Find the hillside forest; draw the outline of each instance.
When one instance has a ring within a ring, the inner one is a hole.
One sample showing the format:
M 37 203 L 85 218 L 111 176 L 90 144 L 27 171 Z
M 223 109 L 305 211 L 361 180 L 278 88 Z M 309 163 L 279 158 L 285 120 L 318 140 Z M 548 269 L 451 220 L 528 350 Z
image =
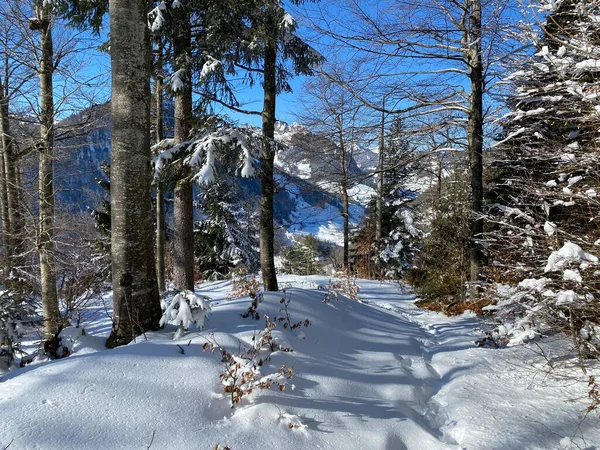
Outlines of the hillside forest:
M 311 326 L 332 312 L 322 306 L 362 303 L 347 319 L 349 325 L 362 314 L 380 334 L 379 312 L 412 328 L 411 314 L 424 314 L 415 335 L 440 326 L 431 316 L 462 327 L 455 337 L 479 352 L 529 348 L 553 369 L 568 367 L 586 399 L 576 414 L 596 420 L 595 428 L 558 441 L 494 441 L 449 429 L 451 410 L 444 420 L 429 384 L 447 381 L 434 359 L 424 360 L 421 373 L 404 356 L 392 362 L 419 379 L 415 402 L 428 407 L 409 414 L 435 443 L 422 447 L 402 434 L 365 448 L 554 448 L 591 448 L 584 439 L 598 432 L 600 333 L 600 0 L 201 0 L 13 0 L 0 3 L 0 374 L 12 382 L 65 359 L 79 361 L 71 341 L 99 325 L 97 351 L 116 352 L 173 332 L 182 356 L 195 339 L 221 355 L 223 391 L 233 409 L 253 392 L 276 384 L 282 393 L 294 370 L 282 363 L 279 375 L 260 379 L 257 367 L 293 348 L 274 341 L 275 329 L 293 331 L 295 339 L 310 339 Z M 231 334 L 217 340 L 214 329 L 227 334 L 240 317 L 261 324 L 247 350 L 231 353 Z M 0 448 L 28 448 L 25 430 L 14 435 L 0 433 Z M 407 344 L 422 359 L 442 332 Z M 291 430 L 303 428 L 306 415 L 286 422 Z M 38 448 L 61 448 L 53 436 Z M 351 336 L 342 319 L 327 319 Z M 191 448 L 186 441 L 171 447 L 156 441 L 159 448 Z M 240 436 L 236 448 L 253 448 Z M 318 448 L 298 439 L 296 448 Z M 314 290 L 312 298 L 294 282 Z

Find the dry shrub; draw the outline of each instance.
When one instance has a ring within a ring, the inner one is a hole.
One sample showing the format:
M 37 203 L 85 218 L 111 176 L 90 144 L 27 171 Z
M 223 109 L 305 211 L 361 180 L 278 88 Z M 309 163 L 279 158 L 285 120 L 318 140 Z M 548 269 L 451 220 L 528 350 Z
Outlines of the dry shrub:
M 460 315 L 467 311 L 470 311 L 474 313 L 478 316 L 483 316 L 486 312 L 482 309 L 486 306 L 493 304 L 492 300 L 483 298 L 475 301 L 465 300 L 454 300 L 450 298 L 444 299 L 422 299 L 415 302 L 416 305 L 422 308 L 443 313 L 449 316 L 455 316 Z

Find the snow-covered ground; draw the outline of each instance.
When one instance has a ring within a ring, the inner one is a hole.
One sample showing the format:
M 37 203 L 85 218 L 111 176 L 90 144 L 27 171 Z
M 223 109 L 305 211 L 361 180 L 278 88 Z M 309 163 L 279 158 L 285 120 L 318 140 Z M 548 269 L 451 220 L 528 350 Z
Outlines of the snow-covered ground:
M 273 318 L 284 315 L 282 298 L 289 302 L 288 311 L 292 323 L 309 319 L 311 325 L 292 331 L 283 328 L 281 321 L 271 334 L 281 348 L 293 348 L 293 352 L 277 351 L 258 369 L 262 375 L 277 373 L 282 363 L 295 373 L 285 389 L 256 389 L 232 409 L 219 378 L 224 368 L 219 352 L 202 351 L 204 343 L 216 344 L 234 354 L 252 346 L 252 337 L 260 334 L 265 321 L 240 317 L 250 304 L 248 297 L 227 301 L 232 286 L 226 281 L 201 285 L 198 292 L 212 297 L 212 310 L 204 330 L 192 332 L 174 342 L 172 328 L 154 332 L 129 345 L 112 350 L 98 351 L 111 326 L 103 306 L 84 325 L 88 335 L 71 330 L 75 354 L 59 361 L 35 364 L 5 375 L 0 384 L 0 448 L 21 449 L 212 449 L 215 444 L 235 450 L 306 449 L 547 449 L 600 447 L 599 417 L 595 412 L 582 419 L 587 403 L 586 385 L 578 371 L 568 367 L 569 360 L 558 363 L 563 342 L 557 340 L 539 348 L 535 345 L 496 350 L 475 348 L 477 319 L 471 314 L 450 318 L 415 308 L 413 295 L 396 285 L 361 280 L 360 303 L 343 297 L 324 304 L 324 292 L 316 287 L 327 284 L 327 278 L 286 276 L 279 281 L 289 283 L 285 293 L 267 293 L 257 311 Z M 548 361 L 555 361 L 560 368 L 548 373 Z

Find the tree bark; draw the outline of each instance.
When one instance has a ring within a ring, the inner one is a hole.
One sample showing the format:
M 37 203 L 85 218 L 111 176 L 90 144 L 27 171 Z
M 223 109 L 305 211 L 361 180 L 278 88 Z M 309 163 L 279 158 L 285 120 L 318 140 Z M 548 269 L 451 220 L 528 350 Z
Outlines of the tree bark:
M 6 162 L 7 156 L 5 135 L 9 134 L 4 125 L 7 124 L 8 120 L 5 121 L 4 112 L 4 105 L 8 100 L 4 94 L 4 86 L 0 78 L 0 148 L 1 152 L 0 157 L 0 218 L 2 225 L 2 242 L 4 249 L 5 264 L 4 267 L 5 271 L 4 276 L 8 276 L 10 268 L 9 260 L 12 253 L 10 238 L 11 234 L 11 225 L 9 219 L 9 213 L 8 192 Z
M 190 179 L 190 168 L 182 165 L 179 172 L 179 178 L 175 186 L 174 199 L 174 219 L 173 223 L 174 231 L 173 249 L 174 253 L 173 282 L 176 289 L 194 290 L 194 247 L 193 224 L 193 188 Z M 191 44 L 190 16 L 181 6 L 174 11 L 176 32 L 173 44 L 173 48 L 176 67 L 185 69 L 184 86 L 175 93 L 175 113 L 174 136 L 175 145 L 188 140 L 191 127 L 192 107 L 191 72 L 190 64 L 186 57 Z
M 111 176 L 111 246 L 114 307 L 113 329 L 107 343 L 108 348 L 127 343 L 145 331 L 157 328 L 161 315 L 154 258 L 151 193 L 150 111 L 151 42 L 147 22 L 148 2 L 144 0 L 109 0 L 110 22 L 112 79 Z
M 483 180 L 483 99 L 484 79 L 481 49 L 481 39 L 482 35 L 481 24 L 481 0 L 471 0 L 470 35 L 467 57 L 469 65 L 469 74 L 471 90 L 468 126 L 468 149 L 471 177 L 472 217 L 470 225 L 470 270 L 471 296 L 476 298 L 479 290 L 477 284 L 479 280 L 483 257 L 482 249 L 478 241 L 483 231 L 483 209 L 484 203 Z
M 54 239 L 54 191 L 53 178 L 54 114 L 53 91 L 53 53 L 52 30 L 50 15 L 50 6 L 41 8 L 39 17 L 41 54 L 39 73 L 41 103 L 41 111 L 40 142 L 38 147 L 39 167 L 39 235 L 38 250 L 40 262 L 40 272 L 43 316 L 45 325 L 45 340 L 49 341 L 59 332 L 61 324 L 57 294 Z
M 24 221 L 23 212 L 21 208 L 20 190 L 21 184 L 19 176 L 18 161 L 15 149 L 15 141 L 11 131 L 9 116 L 8 80 L 5 80 L 5 84 L 4 89 L 0 103 L 0 129 L 2 136 L 1 140 L 4 154 L 4 180 L 6 184 L 6 193 L 2 195 L 7 203 L 6 208 L 7 218 L 9 225 L 8 231 L 10 244 L 9 249 L 10 264 L 13 268 L 17 266 L 21 263 L 21 255 L 24 250 Z
M 340 128 L 339 133 L 340 162 L 341 170 L 340 189 L 341 193 L 343 226 L 343 269 L 345 273 L 349 273 L 349 206 L 348 183 L 348 176 L 346 152 L 345 142 L 343 134 L 343 128 Z
M 382 111 L 381 118 L 379 138 L 379 149 L 377 169 L 378 173 L 377 182 L 376 213 L 375 236 L 376 246 L 378 246 L 382 237 L 382 219 L 383 197 L 384 169 L 385 123 L 385 113 Z M 384 110 L 385 108 L 385 98 L 382 102 L 382 110 Z
M 165 227 L 164 195 L 162 182 L 158 181 L 156 184 L 156 259 L 157 281 L 159 293 L 165 292 L 166 288 L 165 273 L 165 242 L 166 238 Z M 159 143 L 163 138 L 163 89 L 162 76 L 163 64 L 162 45 L 159 44 L 158 49 L 157 67 L 155 77 L 155 109 L 156 143 Z
M 277 38 L 276 33 L 277 27 L 272 14 L 267 11 L 268 30 L 272 31 L 265 44 L 264 67 L 264 99 L 262 115 L 262 150 L 260 158 L 261 170 L 260 224 L 260 259 L 264 291 L 278 291 L 278 286 L 274 261 L 274 161 L 275 153 L 274 140 L 276 97 L 277 93 L 276 83 Z

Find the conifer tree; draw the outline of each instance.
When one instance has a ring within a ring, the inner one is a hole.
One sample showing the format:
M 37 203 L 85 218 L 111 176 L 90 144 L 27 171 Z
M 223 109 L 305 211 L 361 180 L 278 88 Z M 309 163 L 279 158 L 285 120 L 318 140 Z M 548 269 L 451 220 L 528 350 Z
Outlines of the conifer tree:
M 600 106 L 595 93 L 600 87 L 600 68 L 596 65 L 600 55 L 599 27 L 593 16 L 598 14 L 598 1 L 566 1 L 558 3 L 541 3 L 542 8 L 557 6 L 547 17 L 540 36 L 534 39 L 535 54 L 521 68 L 508 78 L 515 90 L 509 101 L 511 112 L 504 117 L 503 139 L 497 146 L 489 192 L 491 211 L 489 238 L 491 258 L 503 267 L 513 268 L 518 262 L 524 273 L 540 266 L 547 257 L 548 249 L 565 240 L 573 241 L 585 248 L 595 243 L 596 216 L 590 215 L 590 209 L 598 205 L 593 193 L 598 186 L 597 140 L 600 121 L 598 114 Z M 510 241 L 501 236 L 511 235 Z
M 411 264 L 415 257 L 422 234 L 415 224 L 415 212 L 411 205 L 412 201 L 419 195 L 407 188 L 407 183 L 417 168 L 413 161 L 414 151 L 405 134 L 406 132 L 402 119 L 397 118 L 392 123 L 386 137 L 386 143 L 383 148 L 382 174 L 382 197 L 373 197 L 368 208 L 369 214 L 364 223 L 363 228 L 355 235 L 354 239 L 361 251 L 356 256 L 360 258 L 369 258 L 373 260 L 373 265 L 363 263 L 362 267 L 378 268 L 378 274 L 366 273 L 367 277 L 374 275 L 395 278 L 399 277 Z M 381 239 L 377 239 L 377 224 L 379 211 L 381 207 Z
M 295 34 L 296 22 L 285 10 L 280 0 L 262 0 L 251 10 L 248 17 L 251 40 L 246 42 L 240 63 L 248 69 L 251 81 L 257 73 L 262 79 L 263 91 L 262 129 L 262 149 L 260 159 L 261 196 L 260 205 L 260 257 L 264 288 L 268 291 L 276 291 L 278 287 L 274 262 L 274 238 L 273 207 L 275 188 L 273 173 L 276 148 L 274 137 L 276 117 L 276 98 L 279 93 L 292 90 L 287 80 L 294 74 L 312 74 L 314 67 L 322 61 L 322 57 Z M 296 0 L 291 3 L 299 4 L 302 0 Z
M 597 94 L 600 90 L 600 25 L 597 18 L 600 13 L 600 1 L 575 0 L 559 2 L 541 2 L 539 8 L 549 12 L 539 36 L 534 37 L 535 54 L 511 78 L 515 91 L 509 102 L 511 110 L 504 119 L 504 139 L 500 142 L 492 168 L 495 177 L 491 180 L 489 196 L 490 208 L 487 238 L 492 265 L 487 270 L 490 278 L 503 283 L 518 284 L 514 291 L 499 295 L 498 316 L 509 322 L 507 338 L 519 340 L 552 330 L 569 330 L 580 355 L 600 356 L 600 348 L 590 340 L 594 334 L 592 326 L 600 321 L 596 297 L 600 287 L 594 272 L 598 242 L 600 171 L 598 141 L 600 137 L 600 102 Z
M 244 199 L 244 193 L 240 181 L 230 176 L 222 176 L 209 186 L 201 185 L 199 191 L 199 204 L 203 217 L 195 226 L 195 244 L 194 249 L 198 268 L 203 279 L 214 279 L 223 278 L 229 274 L 231 270 L 238 266 L 242 266 L 250 273 L 254 273 L 258 268 L 258 231 L 255 225 L 257 218 L 253 203 Z

